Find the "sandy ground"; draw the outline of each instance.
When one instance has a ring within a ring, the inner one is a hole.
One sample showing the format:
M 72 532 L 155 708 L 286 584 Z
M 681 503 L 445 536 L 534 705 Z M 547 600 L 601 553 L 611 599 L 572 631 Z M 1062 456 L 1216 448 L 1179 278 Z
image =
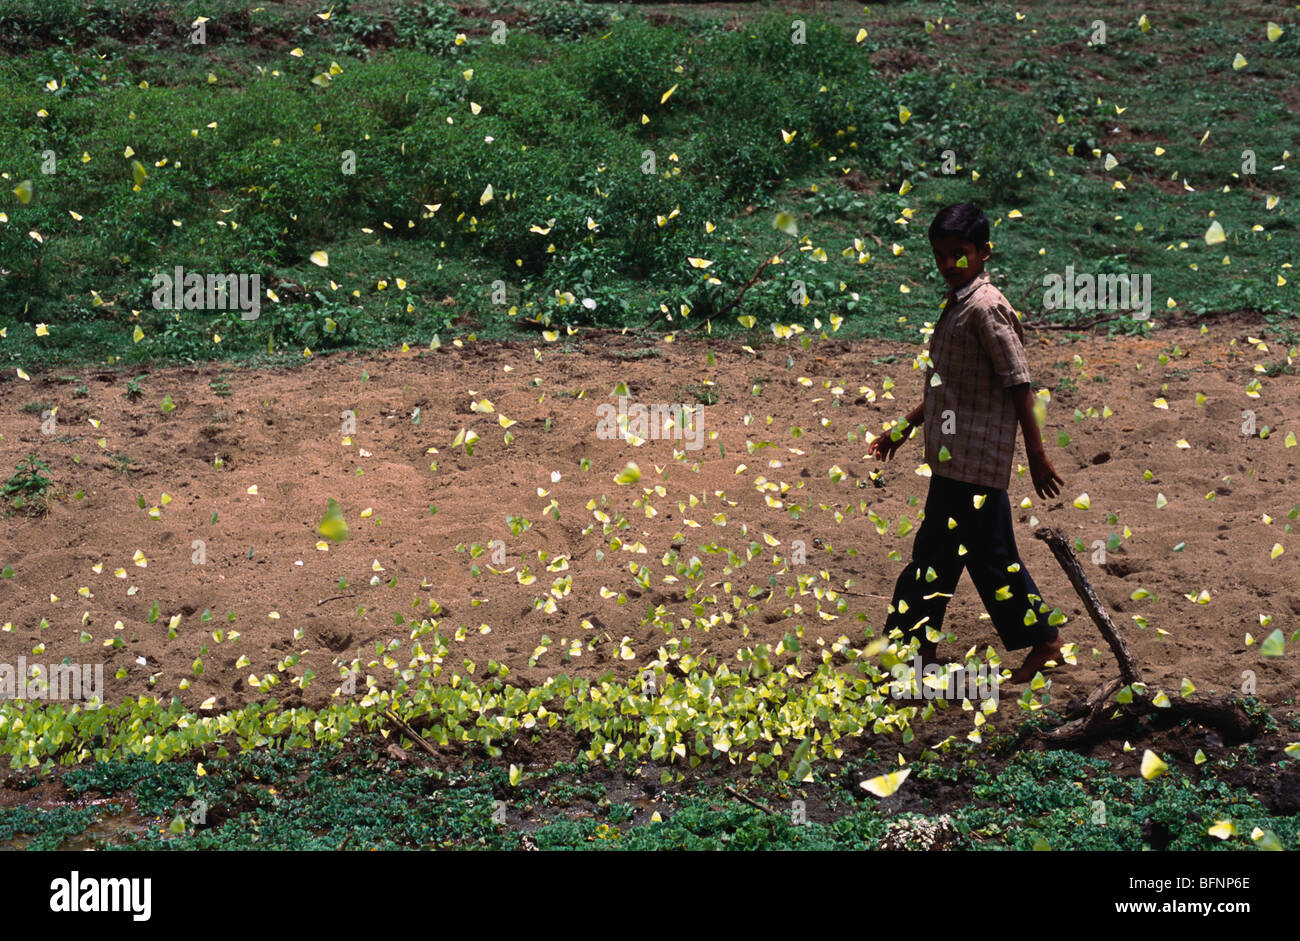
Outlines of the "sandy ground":
M 674 634 L 733 664 L 736 650 L 804 628 L 804 650 L 877 631 L 913 534 L 898 535 L 904 516 L 915 526 L 926 491 L 919 441 L 911 441 L 872 487 L 865 436 L 920 401 L 915 345 L 870 341 L 768 342 L 749 352 L 741 343 L 679 337 L 673 343 L 583 331 L 562 345 L 467 342 L 462 349 L 320 356 L 295 370 L 255 370 L 219 365 L 151 371 L 134 402 L 122 394 L 128 374 L 91 368 L 0 379 L 0 465 L 6 472 L 32 451 L 48 462 L 55 485 L 44 515 L 11 512 L 0 521 L 0 565 L 14 570 L 0 585 L 0 662 L 104 664 L 106 702 L 150 692 L 225 709 L 259 699 L 318 706 L 338 689 L 339 665 L 395 641 L 394 658 L 405 665 L 418 619 L 433 617 L 449 647 L 444 674 L 487 676 L 489 659 L 508 665 L 512 681 L 530 685 L 554 674 L 632 676 L 668 638 L 647 616 L 655 604 L 671 612 Z M 1300 501 L 1300 450 L 1286 446 L 1285 433 L 1300 426 L 1300 381 L 1293 373 L 1267 377 L 1253 368 L 1288 355 L 1256 321 L 1221 317 L 1203 334 L 1192 326 L 1161 329 L 1149 338 L 1064 340 L 1060 331 L 1027 332 L 1035 388 L 1052 388 L 1044 438 L 1067 487 L 1046 503 L 1033 495 L 1027 473 L 1010 485 L 1014 511 L 1022 554 L 1047 600 L 1071 617 L 1062 632 L 1080 644 L 1078 664 L 1055 673 L 1053 694 L 1080 698 L 1116 669 L 1103 641 L 1045 545 L 1031 536 L 1035 519 L 1083 540 L 1085 568 L 1153 682 L 1175 692 L 1186 677 L 1203 693 L 1240 691 L 1244 670 L 1254 673 L 1257 695 L 1277 706 L 1298 692 L 1293 656 L 1262 658 L 1258 642 L 1277 627 L 1289 638 L 1300 618 L 1300 548 L 1287 515 Z M 639 404 L 692 403 L 703 393 L 700 442 L 652 438 L 640 446 L 600 434 L 601 412 L 620 381 Z M 957 635 L 943 654 L 999 643 L 964 575 L 945 622 Z M 704 587 L 694 599 L 663 557 L 672 548 L 702 561 Z M 315 529 L 333 497 L 351 529 L 345 542 L 323 543 Z M 1127 527 L 1130 535 L 1097 566 L 1090 546 Z M 28 403 L 57 403 L 53 435 Z M 470 456 L 451 442 L 466 427 L 481 435 Z M 631 460 L 641 469 L 641 480 L 623 487 L 613 478 Z M 743 556 L 752 539 L 761 552 L 742 566 L 730 566 L 725 548 Z M 501 539 L 503 556 L 456 550 Z M 249 684 L 249 674 L 281 677 L 267 693 Z M 606 537 L 596 512 L 630 524 Z M 807 548 L 805 564 L 783 564 L 797 539 Z M 1241 433 L 1246 408 L 1269 437 Z M 845 612 L 812 588 L 844 590 Z M 75 373 L 90 389 L 79 398 L 60 376 Z M 757 613 L 737 615 L 755 585 Z M 527 664 L 545 635 L 552 642 L 534 667 Z M 506 517 L 523 517 L 532 525 L 514 535 Z M 798 578 L 813 579 L 802 594 L 785 595 Z M 315 677 L 303 690 L 291 681 L 309 669 Z M 355 430 L 344 444 L 347 410 L 355 412 Z M 637 583 L 632 564 L 646 567 L 648 588 Z M 889 523 L 882 536 L 863 509 Z M 381 666 L 371 671 L 388 686 L 392 671 Z M 218 627 L 241 636 L 215 643 Z M 494 412 L 470 410 L 486 397 Z M 1072 506 L 1086 491 L 1090 509 Z

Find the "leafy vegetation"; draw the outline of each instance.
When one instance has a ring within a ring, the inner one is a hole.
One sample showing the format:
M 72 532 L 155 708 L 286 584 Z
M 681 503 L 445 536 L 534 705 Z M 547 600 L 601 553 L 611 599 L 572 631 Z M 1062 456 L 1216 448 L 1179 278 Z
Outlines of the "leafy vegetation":
M 1243 849 L 1274 839 L 1291 846 L 1300 835 L 1295 816 L 1272 813 L 1255 798 L 1223 780 L 1231 767 L 1221 763 L 1194 777 L 1178 772 L 1152 781 L 1116 775 L 1106 762 L 1066 752 L 1024 752 L 995 763 L 968 758 L 950 765 L 933 762 L 919 766 L 918 787 L 956 790 L 952 809 L 889 806 L 851 785 L 859 776 L 852 764 L 798 788 L 755 781 L 743 791 L 697 777 L 671 787 L 655 788 L 633 764 L 558 763 L 512 784 L 508 769 L 477 761 L 450 769 L 387 758 L 362 740 L 295 752 L 260 751 L 195 764 L 113 760 L 63 772 L 60 782 L 71 799 L 91 806 L 37 809 L 21 805 L 0 810 L 0 841 L 30 849 L 394 849 L 407 848 L 665 850 L 867 850 L 881 848 L 1171 850 Z M 1227 820 L 1236 832 L 1222 837 L 1208 831 Z
M 54 481 L 46 475 L 51 470 L 45 462 L 33 454 L 17 464 L 14 472 L 0 489 L 0 493 L 10 500 L 15 509 L 19 509 L 33 503 L 36 509 L 42 509 L 47 491 Z
M 562 722 L 588 742 L 587 756 L 677 761 L 690 768 L 720 756 L 736 764 L 747 752 L 756 772 L 773 767 L 781 778 L 805 779 L 818 756 L 838 757 L 838 740 L 868 731 L 899 733 L 904 742 L 912 740 L 911 718 L 933 714 L 936 704 L 899 706 L 886 695 L 891 677 L 875 661 L 886 645 L 879 640 L 862 650 L 838 649 L 858 662 L 858 677 L 836 668 L 829 650 L 809 677 L 796 684 L 780 664 L 783 652 L 763 643 L 742 652 L 740 670 L 713 659 L 707 665 L 690 654 L 690 639 L 671 638 L 648 668 L 659 678 L 653 691 L 638 678 L 624 684 L 605 676 L 595 681 L 559 674 L 525 691 L 494 675 L 481 684 L 460 676 L 453 684 L 431 682 L 435 667 L 451 649 L 427 619 L 413 628 L 424 676 L 415 677 L 389 656 L 396 685 L 383 690 L 371 674 L 364 696 L 344 697 L 325 709 L 281 708 L 274 698 L 215 716 L 186 708 L 177 697 L 166 703 L 147 696 L 118 705 L 0 702 L 0 737 L 14 767 L 36 768 L 133 757 L 159 761 L 185 757 L 216 743 L 220 755 L 232 741 L 241 750 L 270 746 L 293 748 L 339 742 L 354 729 L 374 731 L 387 725 L 389 709 L 434 744 L 476 743 L 490 756 L 501 756 L 503 743 L 521 735 L 535 735 Z M 821 743 L 803 745 L 794 764 L 785 768 L 769 742 L 797 742 L 815 734 Z M 1048 696 L 1025 693 L 1023 708 L 1041 709 Z M 362 665 L 356 662 L 340 669 L 344 683 Z M 821 704 L 828 694 L 843 702 L 833 711 Z M 280 681 L 278 674 L 268 674 L 264 692 Z M 885 651 L 882 662 L 902 661 Z M 798 649 L 795 637 L 782 647 Z M 683 678 L 665 671 L 670 664 Z
M 1279 91 L 1300 57 L 1299 28 L 1261 38 L 1255 24 L 1219 23 L 1212 37 L 1175 17 L 1151 31 L 1133 20 L 1112 25 L 1110 44 L 1088 50 L 1081 25 L 1061 18 L 1023 29 L 1008 8 L 945 9 L 942 27 L 890 9 L 867 34 L 835 13 L 801 19 L 804 42 L 792 42 L 792 15 L 769 10 L 734 29 L 705 14 L 661 22 L 592 5 L 543 2 L 470 14 L 444 3 L 336 4 L 326 16 L 287 3 L 12 0 L 1 12 L 0 154 L 0 368 L 17 370 L 98 359 L 130 366 L 211 358 L 300 359 L 318 351 L 440 342 L 443 334 L 524 336 L 553 344 L 584 325 L 768 334 L 809 344 L 814 332 L 913 338 L 942 291 L 924 233 L 934 207 L 965 198 L 981 202 L 994 220 L 995 275 L 1013 301 L 1037 317 L 1040 275 L 1072 265 L 1110 274 L 1154 274 L 1157 315 L 1248 309 L 1275 323 L 1294 316 L 1289 124 Z M 273 697 L 228 712 L 151 696 L 84 705 L 0 703 L 0 750 L 22 774 L 59 773 L 72 793 L 132 794 L 137 811 L 166 819 L 133 846 L 518 846 L 520 807 L 596 802 L 599 813 L 533 820 L 529 838 L 541 847 L 872 847 L 933 839 L 996 848 L 1197 848 L 1259 845 L 1256 827 L 1295 845 L 1295 826 L 1210 774 L 1119 778 L 1079 755 L 1017 756 L 995 772 L 963 760 L 968 744 L 949 736 L 915 764 L 914 784 L 959 786 L 970 801 L 946 818 L 902 826 L 855 786 L 833 788 L 829 773 L 863 735 L 911 744 L 915 728 L 945 704 L 900 705 L 887 698 L 887 682 L 908 653 L 873 636 L 802 650 L 802 630 L 723 662 L 671 636 L 646 667 L 656 683 L 555 674 L 528 689 L 511 684 L 506 664 L 457 665 L 435 621 L 397 618 L 413 645 L 405 664 L 392 645 L 340 666 L 340 683 L 365 675 L 364 689 L 324 708 L 284 707 Z M 638 762 L 671 794 L 671 813 L 652 821 L 631 797 L 602 803 L 600 781 L 546 782 L 515 767 L 381 775 L 338 771 L 340 747 L 363 748 L 397 719 L 427 742 L 500 762 L 516 747 L 568 735 L 591 767 Z M 155 307 L 155 277 L 176 269 L 257 275 L 260 311 Z M 733 799 L 688 773 L 747 768 L 763 801 L 818 788 L 837 813 L 806 825 Z M 35 834 L 32 847 L 53 847 L 94 827 L 99 809 L 0 810 L 0 839 Z M 698 628 L 754 613 L 759 594 L 707 596 L 700 559 L 672 553 L 662 563 L 688 586 Z M 14 508 L 42 505 L 53 479 L 33 453 L 2 486 Z M 292 653 L 249 683 L 262 693 L 313 681 Z M 683 383 L 675 398 L 707 405 L 762 391 L 757 374 L 749 391 Z M 1052 715 L 1051 682 L 1040 679 L 1014 704 L 1032 724 Z M 1009 55 L 972 55 L 948 36 L 997 31 Z M 844 615 L 847 603 L 809 577 L 789 589 Z M 201 56 L 182 51 L 201 12 L 214 40 Z M 185 809 L 196 800 L 221 810 L 213 826 L 190 827 Z M 761 553 L 758 542 L 736 549 L 707 546 L 737 569 Z M 1142 335 L 1153 325 L 1119 317 L 1108 329 Z M 630 524 L 601 503 L 605 537 Z M 671 634 L 673 616 L 651 607 L 644 620 Z M 1049 318 L 1082 329 L 1089 312 L 1059 311 Z M 515 825 L 492 821 L 500 799 L 517 808 Z M 1258 368 L 1266 378 L 1292 373 L 1291 357 Z M 493 42 L 497 14 L 511 18 L 507 43 Z M 1207 829 L 1225 818 L 1241 832 L 1221 840 Z M 453 444 L 470 456 L 478 434 L 465 428 Z M 132 404 L 146 396 L 138 376 L 121 390 Z M 522 515 L 506 515 L 513 536 L 534 528 Z M 170 413 L 177 403 L 160 389 L 149 405 Z M 1243 139 L 1259 159 L 1253 173 L 1241 164 Z M 1252 64 L 1237 66 L 1224 48 L 1246 48 Z M 1274 721 L 1262 703 L 1247 703 L 1261 726 Z M 1065 376 L 1056 392 L 1076 395 L 1080 379 Z M 633 577 L 646 588 L 652 569 L 632 563 Z M 121 450 L 110 458 L 126 473 L 135 461 Z M 189 667 L 203 674 L 206 638 Z
M 1083 78 L 1055 48 L 1088 37 L 1084 26 L 1053 19 L 1033 31 L 993 7 L 922 30 L 891 10 L 863 36 L 841 18 L 803 17 L 799 44 L 791 15 L 769 10 L 736 29 L 689 11 L 663 24 L 590 4 L 544 4 L 463 14 L 446 4 L 341 3 L 327 19 L 290 5 L 224 1 L 203 7 L 210 35 L 206 59 L 153 48 L 147 40 L 188 41 L 196 10 L 145 0 L 125 3 L 23 0 L 5 5 L 0 30 L 25 52 L 0 66 L 0 145 L 8 181 L 0 237 L 0 322 L 11 325 L 0 367 L 103 357 L 134 362 L 296 355 L 329 348 L 425 343 L 455 326 L 488 335 L 521 335 L 525 320 L 558 326 L 654 324 L 669 331 L 705 323 L 724 332 L 843 318 L 847 334 L 910 337 L 942 288 L 928 261 L 924 222 L 933 205 L 972 197 L 996 219 L 994 272 L 1014 302 L 1034 313 L 1039 270 L 1151 271 L 1164 305 L 1196 314 L 1245 306 L 1277 320 L 1292 313 L 1285 284 L 1288 178 L 1276 171 L 1290 142 L 1276 105 L 1240 85 L 1232 65 L 1212 61 L 1213 80 L 1188 83 L 1179 54 L 1203 39 L 1184 23 L 1111 23 L 1108 44 L 1093 48 L 1097 78 Z M 155 310 L 151 278 L 181 265 L 188 271 L 256 274 L 266 295 L 256 320 L 236 310 Z M 1252 65 L 1240 71 L 1265 86 L 1297 56 L 1293 28 L 1275 42 L 1226 23 L 1214 47 L 1251 49 Z M 783 208 L 801 220 L 800 249 L 757 280 L 739 309 L 726 307 L 782 241 L 769 222 Z M 1008 31 L 1015 58 L 967 56 L 955 40 L 983 27 Z M 870 63 L 900 41 L 934 63 L 886 80 Z M 1211 213 L 1230 235 L 1231 266 L 1199 239 Z M 1258 185 L 1243 186 L 1235 140 L 1251 140 Z M 1210 141 L 1184 140 L 1210 114 L 1218 115 Z M 1119 317 L 1110 330 L 1145 333 L 1150 324 Z M 1139 140 L 1111 142 L 1114 127 L 1132 126 Z M 37 148 L 26 131 L 34 113 L 44 129 Z M 499 17 L 510 22 L 505 43 L 492 41 Z M 1007 96 L 1007 83 L 1031 86 L 1036 93 Z M 1144 95 L 1129 95 L 1133 75 L 1142 77 Z M 1086 312 L 1056 311 L 1052 317 L 1083 320 Z M 1158 52 L 1174 62 L 1151 72 Z

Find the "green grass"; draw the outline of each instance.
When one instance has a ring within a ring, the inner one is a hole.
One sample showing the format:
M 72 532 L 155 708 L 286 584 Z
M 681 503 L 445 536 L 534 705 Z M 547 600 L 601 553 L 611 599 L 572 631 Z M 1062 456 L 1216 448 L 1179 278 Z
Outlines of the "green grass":
M 1087 37 L 1069 17 L 1037 12 L 1020 24 L 1002 4 L 949 12 L 934 3 L 872 9 L 868 39 L 854 43 L 854 17 L 806 18 L 807 44 L 791 44 L 791 15 L 754 11 L 740 32 L 686 10 L 676 24 L 655 26 L 607 8 L 532 6 L 501 45 L 491 42 L 492 11 L 464 17 L 445 5 L 340 4 L 329 24 L 296 5 L 227 2 L 204 7 L 212 32 L 201 56 L 184 49 L 196 5 L 76 3 L 9 3 L 0 24 L 28 41 L 0 63 L 0 207 L 10 221 L 0 224 L 1 369 L 94 361 L 126 364 L 227 358 L 261 363 L 302 358 L 305 350 L 428 344 L 434 336 L 529 337 L 520 320 L 677 330 L 708 321 L 788 239 L 770 224 L 780 209 L 794 212 L 803 241 L 712 328 L 744 334 L 736 315 L 753 315 L 762 334 L 773 324 L 844 319 L 839 335 L 914 339 L 943 292 L 923 232 L 939 204 L 978 200 L 995 222 L 993 278 L 1029 318 L 1041 317 L 1041 274 L 1065 270 L 1152 274 L 1155 313 L 1250 310 L 1277 321 L 1293 314 L 1294 277 L 1280 287 L 1295 241 L 1283 152 L 1294 145 L 1283 94 L 1300 54 L 1296 23 L 1274 44 L 1247 18 L 1226 20 L 1207 35 L 1196 19 L 1174 15 L 1143 34 L 1133 22 L 1110 21 L 1107 45 L 1061 55 L 1051 47 Z M 235 311 L 155 311 L 150 278 L 179 264 L 192 271 L 256 273 L 276 295 L 251 322 Z M 870 59 L 899 47 L 934 60 L 932 66 L 885 77 Z M 1229 236 L 1221 247 L 1204 244 L 1211 211 Z M 30 179 L 36 195 L 25 205 L 8 190 Z M 950 28 L 924 33 L 913 18 L 918 13 Z M 1242 150 L 1255 152 L 1256 174 L 1242 175 Z M 1088 321 L 1091 313 L 1062 311 L 1050 319 Z M 945 175 L 944 151 L 952 150 L 960 171 Z M 134 190 L 131 159 L 149 174 Z M 1251 62 L 1239 72 L 1229 65 L 1237 49 Z M 345 151 L 356 155 L 356 173 L 342 172 Z M 686 264 L 688 255 L 714 262 L 704 271 Z M 1030 93 L 1007 96 L 1007 82 L 1028 86 Z M 308 258 L 328 251 L 328 271 Z M 791 303 L 801 281 L 809 303 Z M 1110 328 L 1143 333 L 1131 320 Z M 651 151 L 656 173 L 641 172 Z
M 0 843 L 31 849 L 401 849 L 406 848 L 666 850 L 869 850 L 882 845 L 922 850 L 926 825 L 941 830 L 944 847 L 956 849 L 1204 850 L 1252 848 L 1254 827 L 1269 832 L 1290 849 L 1300 835 L 1295 816 L 1273 814 L 1249 793 L 1230 782 L 1236 758 L 1146 781 L 1136 774 L 1118 774 L 1107 762 L 1067 752 L 1023 752 L 1001 759 L 921 764 L 898 797 L 883 802 L 856 785 L 881 762 L 871 753 L 797 787 L 704 776 L 664 788 L 652 785 L 653 769 L 582 761 L 554 763 L 511 784 L 507 768 L 471 759 L 455 769 L 428 765 L 416 757 L 398 762 L 362 739 L 310 751 L 260 752 L 196 764 L 110 761 L 61 773 L 66 800 L 88 806 L 33 807 L 18 801 L 0 811 Z M 1221 842 L 1206 831 L 1220 820 L 1232 820 L 1239 833 Z

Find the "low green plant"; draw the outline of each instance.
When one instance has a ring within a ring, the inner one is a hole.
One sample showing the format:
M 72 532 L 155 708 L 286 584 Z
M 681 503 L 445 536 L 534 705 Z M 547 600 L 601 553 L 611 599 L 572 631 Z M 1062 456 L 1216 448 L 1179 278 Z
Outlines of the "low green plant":
M 38 509 L 43 507 L 47 491 L 54 484 L 53 479 L 45 475 L 49 473 L 49 466 L 33 453 L 15 465 L 15 472 L 8 478 L 0 492 L 10 500 L 16 510 L 32 503 Z

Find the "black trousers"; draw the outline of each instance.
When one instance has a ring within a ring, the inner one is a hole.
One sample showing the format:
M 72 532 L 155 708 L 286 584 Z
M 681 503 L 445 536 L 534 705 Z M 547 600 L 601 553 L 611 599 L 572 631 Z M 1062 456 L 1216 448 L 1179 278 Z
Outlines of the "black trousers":
M 885 627 L 886 636 L 896 627 L 902 631 L 906 641 L 919 634 L 925 643 L 925 628 L 940 629 L 948 602 L 964 569 L 968 572 L 1007 651 L 1030 647 L 1055 639 L 1059 630 L 1048 621 L 1051 610 L 1044 602 L 1019 557 L 1012 528 L 1010 505 L 1007 490 L 980 486 L 936 475 L 931 478 L 922 522 L 914 541 L 912 560 L 898 578 Z M 980 507 L 973 505 L 978 495 L 985 496 Z

